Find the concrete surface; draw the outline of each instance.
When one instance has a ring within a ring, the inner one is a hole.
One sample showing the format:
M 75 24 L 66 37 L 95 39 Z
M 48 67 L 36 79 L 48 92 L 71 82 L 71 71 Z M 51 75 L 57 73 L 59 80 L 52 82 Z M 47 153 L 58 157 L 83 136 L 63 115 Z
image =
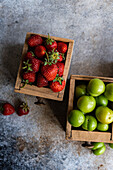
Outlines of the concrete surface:
M 1 162 L 0 165 L 2 170 L 24 170 L 28 169 L 32 170 L 36 169 L 41 170 L 83 170 L 90 169 L 109 170 L 113 169 L 113 150 L 106 145 L 107 149 L 105 153 L 100 156 L 96 156 L 91 153 L 91 151 L 81 146 L 82 142 L 69 142 L 65 140 L 65 119 L 67 107 L 68 89 L 68 84 L 65 94 L 65 98 L 63 102 L 60 102 L 48 100 L 44 100 L 46 105 L 38 106 L 34 104 L 37 100 L 36 97 L 31 96 L 14 93 L 14 86 L 22 50 L 26 32 L 30 32 L 47 34 L 49 31 L 50 35 L 74 39 L 75 41 L 73 56 L 69 76 L 72 74 L 79 74 L 103 76 L 113 77 L 113 0 L 52 0 L 0 0 L 0 39 L 1 43 L 0 54 L 1 54 L 0 61 L 0 95 L 1 101 L 7 101 L 17 106 L 19 101 L 24 99 L 25 96 L 27 99 L 31 110 L 29 115 L 21 117 L 18 117 L 16 113 L 7 117 L 0 115 L 0 158 Z

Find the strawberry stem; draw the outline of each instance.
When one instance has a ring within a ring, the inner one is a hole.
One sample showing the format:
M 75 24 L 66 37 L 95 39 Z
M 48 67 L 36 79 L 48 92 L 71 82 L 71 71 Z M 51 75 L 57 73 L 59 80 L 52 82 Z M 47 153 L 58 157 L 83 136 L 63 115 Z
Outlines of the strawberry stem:
M 28 105 L 27 103 L 27 99 L 28 98 L 24 97 L 26 105 Z
M 48 63 L 49 61 L 49 57 L 47 52 L 45 51 L 44 51 L 46 55 L 47 59 Z
M 52 45 L 52 42 L 54 42 L 54 40 L 50 38 L 49 32 L 48 34 L 48 38 L 46 40 L 47 45 Z
M 48 38 L 50 41 L 50 34 L 48 32 Z

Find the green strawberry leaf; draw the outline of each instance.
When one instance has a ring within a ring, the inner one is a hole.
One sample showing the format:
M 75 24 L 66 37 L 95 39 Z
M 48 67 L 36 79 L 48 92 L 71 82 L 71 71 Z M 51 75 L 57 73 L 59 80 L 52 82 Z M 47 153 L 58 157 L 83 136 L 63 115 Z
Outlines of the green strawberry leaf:
M 31 67 L 28 67 L 29 72 L 30 71 L 33 71 Z
M 58 81 L 60 84 L 61 86 L 62 84 L 63 79 L 64 81 L 63 77 L 59 77 L 59 75 L 57 73 L 55 80 L 54 78 L 53 82 Z

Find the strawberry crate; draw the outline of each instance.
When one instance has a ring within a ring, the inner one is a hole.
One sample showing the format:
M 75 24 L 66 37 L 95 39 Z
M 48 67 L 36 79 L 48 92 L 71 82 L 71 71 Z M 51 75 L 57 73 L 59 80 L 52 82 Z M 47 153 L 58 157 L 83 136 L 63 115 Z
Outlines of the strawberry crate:
M 30 36 L 31 37 L 33 35 L 39 35 L 44 39 L 45 39 L 49 36 L 40 34 L 32 33 L 28 32 L 26 35 L 25 41 L 24 45 L 21 59 L 19 68 L 16 81 L 15 86 L 15 87 L 14 91 L 18 93 L 22 93 L 26 94 L 40 97 L 45 98 L 61 101 L 63 100 L 63 99 L 65 88 L 61 91 L 59 92 L 54 92 L 48 87 L 37 87 L 36 85 L 32 85 L 32 86 L 28 84 L 23 88 L 21 88 L 22 86 L 22 80 L 21 73 L 23 60 L 27 52 L 29 47 L 28 46 L 27 42 Z M 52 39 L 56 40 L 56 42 L 65 42 L 67 45 L 68 46 L 65 58 L 65 63 L 63 77 L 66 82 L 67 80 L 68 74 L 70 66 L 72 55 L 74 43 L 74 40 L 63 38 L 51 36 Z
M 94 78 L 98 78 L 102 80 L 103 82 L 108 83 L 112 82 L 113 84 L 113 78 L 103 77 L 90 76 L 78 75 L 72 75 L 70 79 L 70 83 L 69 96 L 68 107 L 67 116 L 66 133 L 66 139 L 72 141 L 77 141 L 94 142 L 98 142 L 113 143 L 113 122 L 111 125 L 111 129 L 106 132 L 102 132 L 94 130 L 95 131 L 86 131 L 80 128 L 75 128 L 72 126 L 71 125 L 68 121 L 68 116 L 70 112 L 70 111 L 74 109 L 74 104 L 76 103 L 75 92 L 76 85 L 77 85 L 84 82 L 88 83 L 88 81 Z

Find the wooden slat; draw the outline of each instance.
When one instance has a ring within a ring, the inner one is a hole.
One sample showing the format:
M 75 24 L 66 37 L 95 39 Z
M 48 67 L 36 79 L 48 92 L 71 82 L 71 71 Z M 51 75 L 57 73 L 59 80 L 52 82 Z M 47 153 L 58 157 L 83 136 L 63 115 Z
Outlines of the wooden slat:
M 73 51 L 73 46 L 74 44 L 73 43 L 69 43 L 68 52 L 67 50 L 67 55 L 65 63 L 64 71 L 63 76 L 66 81 L 68 74 L 70 66 L 72 53 Z
M 108 141 L 110 142 L 105 142 L 108 143 L 113 143 L 113 140 Z
M 27 34 L 26 36 L 24 45 L 22 53 L 22 57 L 21 58 L 19 67 L 16 81 L 15 88 L 16 89 L 20 89 L 21 82 L 22 80 L 20 75 L 22 67 L 22 62 L 24 57 L 27 52 L 28 49 L 27 40 L 30 36 L 30 34 Z
M 76 130 L 72 130 L 72 140 L 80 141 L 84 141 L 97 142 L 106 142 L 110 141 L 111 133 L 107 132 L 96 132 L 92 131 L 94 132 L 88 131 L 84 131 Z
M 67 54 L 65 64 L 63 76 L 64 80 L 67 81 L 68 74 L 71 62 L 71 61 L 73 50 L 74 43 L 72 42 L 70 43 L 69 44 Z M 63 96 L 61 95 L 64 94 L 65 89 L 65 87 L 64 90 L 59 93 L 59 97 Z
M 113 82 L 113 78 L 108 77 L 104 77 L 92 76 L 78 75 L 71 75 L 72 80 L 73 79 L 80 80 L 90 80 L 94 78 L 98 78 L 103 80 L 105 82 Z
M 34 85 L 30 86 L 32 85 L 25 85 L 25 87 L 23 88 L 18 89 L 21 91 L 27 91 L 25 90 L 33 91 L 30 93 L 35 93 L 35 92 L 39 93 L 37 92 L 44 93 L 45 94 L 46 92 L 48 96 L 50 93 L 55 96 L 58 96 L 58 93 L 54 93 L 51 89 L 42 87 L 41 88 Z
M 71 42 L 74 43 L 74 40 L 65 38 L 57 37 L 54 36 L 50 36 L 51 38 L 57 41 L 67 42 Z M 47 38 L 49 36 L 47 35 L 39 34 L 30 32 L 26 33 L 29 34 L 40 35 L 42 37 Z
M 23 88 L 21 90 L 20 86 L 21 88 L 21 83 L 22 79 L 20 74 L 21 72 L 22 65 L 22 61 L 24 57 L 28 50 L 28 46 L 27 42 L 28 38 L 32 35 L 40 35 L 40 36 L 45 38 L 49 36 L 46 35 L 33 33 L 32 32 L 28 32 L 26 36 L 25 42 L 24 45 L 21 59 L 19 68 L 16 81 L 15 88 L 15 92 L 27 94 L 36 96 L 40 96 L 40 97 L 52 99 L 62 101 L 63 99 L 65 89 L 58 93 L 56 93 L 52 92 L 52 90 L 48 88 L 39 88 L 35 86 L 35 87 L 33 86 L 29 87 L 29 85 L 27 85 Z M 74 42 L 74 40 L 72 40 L 64 38 L 57 37 L 51 36 L 51 38 L 55 39 L 57 41 L 61 41 L 69 43 L 68 49 L 66 57 L 64 72 L 64 75 L 63 76 L 66 82 L 68 74 L 71 61 L 72 54 Z
M 15 92 L 26 94 L 35 96 L 39 96 L 45 98 L 50 98 L 56 100 L 62 101 L 62 97 L 61 99 L 58 95 L 58 93 L 54 93 L 54 92 L 50 90 L 52 89 L 46 88 L 39 88 L 35 86 L 26 85 L 24 88 L 20 88 L 19 90 L 17 89 L 15 89 Z
M 74 96 L 75 84 L 75 80 L 71 79 L 70 82 L 69 96 L 68 107 L 67 115 L 67 119 L 66 132 L 66 139 L 68 139 L 70 137 L 71 133 L 71 125 L 68 121 L 68 116 L 71 110 L 73 110 L 73 104 Z
M 65 89 L 65 87 L 62 91 L 58 92 L 58 96 L 62 98 L 64 94 Z

